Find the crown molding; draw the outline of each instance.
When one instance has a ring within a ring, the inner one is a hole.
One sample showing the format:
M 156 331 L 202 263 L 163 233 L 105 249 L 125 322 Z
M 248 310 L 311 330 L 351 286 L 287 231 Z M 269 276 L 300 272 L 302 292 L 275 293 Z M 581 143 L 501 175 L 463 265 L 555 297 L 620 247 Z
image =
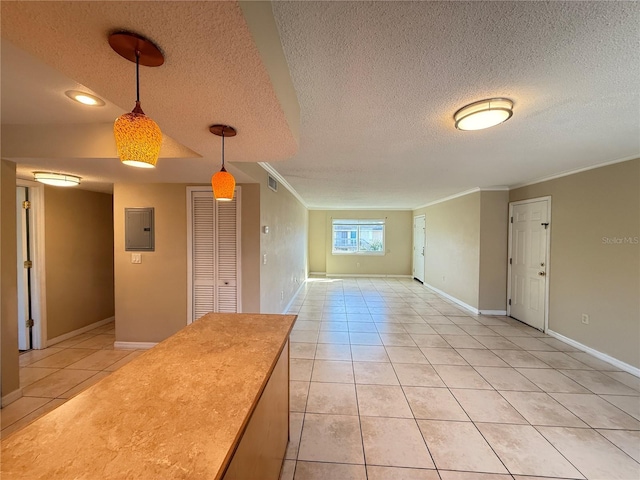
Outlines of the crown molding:
M 269 163 L 265 162 L 257 162 L 261 167 L 271 175 L 283 186 L 309 211 L 309 206 L 299 194 L 277 171 Z
M 615 160 L 610 161 L 591 166 L 576 169 L 563 172 L 524 183 L 515 185 L 510 187 L 509 190 L 513 190 L 519 188 L 536 184 L 572 175 L 583 172 L 608 166 L 615 164 L 633 160 L 640 158 L 640 154 L 634 155 Z

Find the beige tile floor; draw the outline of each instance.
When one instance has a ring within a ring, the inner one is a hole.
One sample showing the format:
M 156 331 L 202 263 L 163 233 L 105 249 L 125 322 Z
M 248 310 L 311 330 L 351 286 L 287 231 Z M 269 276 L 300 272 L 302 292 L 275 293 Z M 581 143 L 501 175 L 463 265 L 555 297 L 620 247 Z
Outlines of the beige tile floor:
M 44 414 L 50 411 L 127 363 L 143 352 L 138 350 L 116 350 L 113 346 L 115 338 L 115 327 L 112 322 L 42 350 L 34 350 L 20 354 L 20 380 L 24 396 L 0 410 L 1 434 L 2 438 L 22 428 Z
M 356 279 L 311 279 L 292 303 L 291 312 L 299 314 L 291 336 L 291 440 L 281 476 L 281 480 L 429 480 L 640 479 L 640 379 L 508 317 L 474 316 L 412 280 L 360 278 Z

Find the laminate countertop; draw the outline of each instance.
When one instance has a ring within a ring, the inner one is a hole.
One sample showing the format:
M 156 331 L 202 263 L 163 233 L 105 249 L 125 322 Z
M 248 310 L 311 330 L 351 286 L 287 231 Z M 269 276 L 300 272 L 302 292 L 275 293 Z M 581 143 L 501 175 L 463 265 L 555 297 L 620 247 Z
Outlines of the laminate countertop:
M 2 441 L 0 476 L 4 479 L 216 479 L 221 478 L 278 359 L 296 319 L 296 315 L 224 314 L 212 313 L 206 315 L 59 407 Z

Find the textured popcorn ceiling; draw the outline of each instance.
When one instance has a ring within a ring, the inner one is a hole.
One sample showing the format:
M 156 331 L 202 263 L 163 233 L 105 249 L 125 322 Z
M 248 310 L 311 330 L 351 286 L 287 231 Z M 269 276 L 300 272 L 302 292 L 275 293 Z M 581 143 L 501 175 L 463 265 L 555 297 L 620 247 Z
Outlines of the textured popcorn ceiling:
M 512 186 L 564 172 L 640 155 L 640 2 L 352 2 L 278 1 L 271 4 L 289 72 L 277 68 L 270 58 L 275 51 L 256 26 L 265 11 L 254 7 L 251 19 L 245 16 L 252 3 L 204 1 L 66 2 L 1 2 L 2 13 L 2 156 L 17 161 L 20 176 L 45 167 L 82 175 L 88 188 L 108 189 L 114 181 L 149 182 L 207 182 L 219 165 L 220 141 L 206 130 L 209 123 L 228 123 L 238 128 L 239 135 L 226 143 L 228 161 L 267 161 L 282 174 L 311 208 L 412 208 L 468 189 Z M 115 158 L 108 131 L 114 115 L 131 110 L 135 96 L 135 66 L 112 52 L 105 38 L 112 29 L 131 29 L 156 41 L 166 55 L 166 64 L 157 68 L 141 67 L 141 104 L 167 136 L 156 171 L 142 171 L 123 166 Z M 503 125 L 484 131 L 462 132 L 454 129 L 452 114 L 464 104 L 492 96 L 504 96 L 514 100 L 514 117 Z M 104 110 L 80 109 L 61 96 L 65 89 L 84 86 L 108 101 Z M 300 133 L 279 93 L 288 91 L 282 80 L 293 83 L 300 109 Z
M 512 186 L 567 171 L 640 155 L 640 19 L 638 2 L 553 2 L 274 2 L 273 9 L 301 109 L 300 150 L 292 159 L 273 165 L 312 207 L 414 207 L 476 187 Z M 514 101 L 514 115 L 510 121 L 489 130 L 465 133 L 454 129 L 453 112 L 468 103 L 493 96 L 506 96 Z
M 154 2 L 139 1 L 133 2 L 6 2 L 2 1 L 2 95 L 3 157 L 18 162 L 18 175 L 29 178 L 33 169 L 51 169 L 81 175 L 89 188 L 108 190 L 115 181 L 150 182 L 207 182 L 220 165 L 220 139 L 207 131 L 210 124 L 224 123 L 237 127 L 238 136 L 225 142 L 226 160 L 230 162 L 276 161 L 291 157 L 298 149 L 297 143 L 237 2 L 170 1 Z M 133 108 L 135 100 L 135 65 L 116 54 L 107 43 L 108 34 L 115 30 L 132 30 L 153 40 L 165 54 L 165 65 L 156 68 L 140 67 L 141 102 L 145 113 L 158 122 L 166 138 L 156 170 L 144 171 L 124 167 L 115 157 L 115 143 L 108 141 L 105 135 L 118 115 Z M 64 98 L 64 91 L 73 88 L 92 91 L 108 103 L 103 109 L 81 107 Z M 83 145 L 75 146 L 74 125 L 94 123 L 95 137 L 84 137 Z M 35 158 L 31 142 L 39 143 Z M 76 157 L 80 149 L 88 156 Z M 244 175 L 231 169 L 242 180 Z

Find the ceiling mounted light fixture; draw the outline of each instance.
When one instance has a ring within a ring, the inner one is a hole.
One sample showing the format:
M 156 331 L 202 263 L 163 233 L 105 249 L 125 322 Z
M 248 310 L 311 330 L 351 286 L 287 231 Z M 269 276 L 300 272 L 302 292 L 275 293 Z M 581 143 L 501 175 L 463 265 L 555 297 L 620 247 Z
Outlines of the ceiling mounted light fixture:
M 158 159 L 162 138 L 161 130 L 155 122 L 144 114 L 140 105 L 139 70 L 140 64 L 151 67 L 159 66 L 164 63 L 164 58 L 158 47 L 152 42 L 137 34 L 128 32 L 120 32 L 109 35 L 109 44 L 119 55 L 136 64 L 136 101 L 135 106 L 131 113 L 127 113 L 119 117 L 114 124 L 114 133 L 119 157 L 123 164 L 143 168 L 154 168 Z
M 80 184 L 80 177 L 73 175 L 49 172 L 34 172 L 34 180 L 47 185 L 65 187 L 76 186 Z
M 473 130 L 480 130 L 494 126 L 504 122 L 512 116 L 513 112 L 513 102 L 505 98 L 493 98 L 472 103 L 461 108 L 454 113 L 455 126 L 457 129 L 466 131 Z
M 92 94 L 85 92 L 74 90 L 69 90 L 64 93 L 67 97 L 75 101 L 84 105 L 91 106 L 104 106 L 105 104 L 104 100 Z
M 236 184 L 234 177 L 226 171 L 224 164 L 225 164 L 224 153 L 224 141 L 225 137 L 232 137 L 237 134 L 236 130 L 232 127 L 225 125 L 216 124 L 209 128 L 210 132 L 218 136 L 222 137 L 222 167 L 220 171 L 213 175 L 211 180 L 214 197 L 218 201 L 232 201 L 234 196 L 235 182 Z

